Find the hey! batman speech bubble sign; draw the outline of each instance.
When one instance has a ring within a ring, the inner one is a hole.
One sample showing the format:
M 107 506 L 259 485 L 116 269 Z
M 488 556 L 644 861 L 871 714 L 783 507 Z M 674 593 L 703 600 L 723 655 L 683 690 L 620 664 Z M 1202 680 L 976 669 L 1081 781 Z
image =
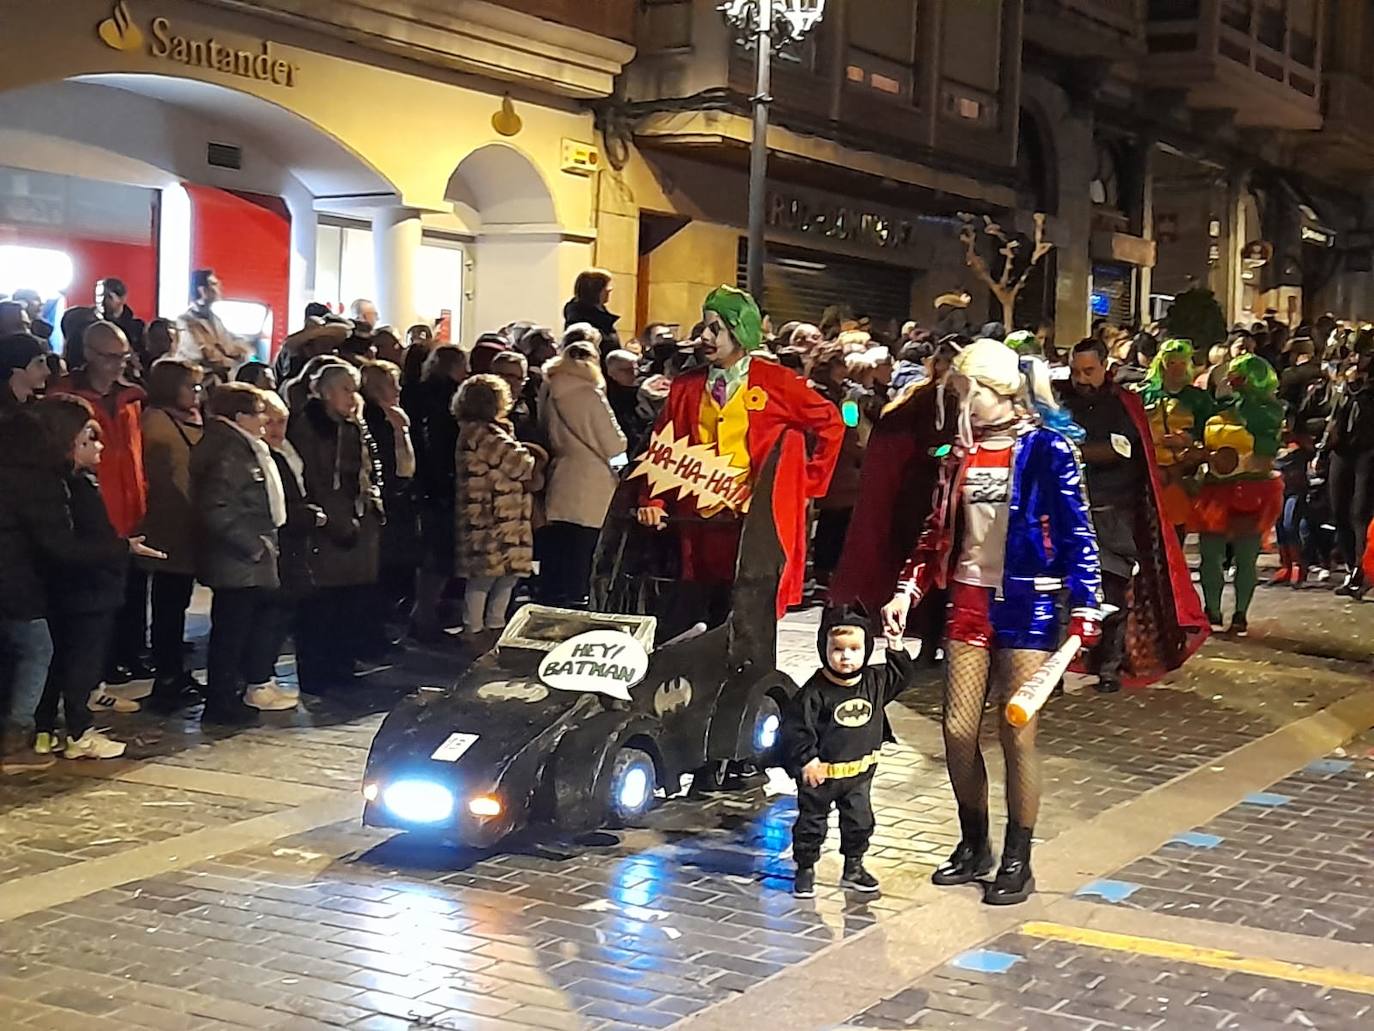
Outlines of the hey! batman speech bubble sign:
M 625 701 L 630 701 L 629 689 L 643 680 L 648 671 L 649 657 L 643 645 L 629 634 L 619 630 L 599 629 L 579 634 L 558 645 L 543 658 L 538 669 L 539 680 L 550 687 L 559 690 L 600 693 Z

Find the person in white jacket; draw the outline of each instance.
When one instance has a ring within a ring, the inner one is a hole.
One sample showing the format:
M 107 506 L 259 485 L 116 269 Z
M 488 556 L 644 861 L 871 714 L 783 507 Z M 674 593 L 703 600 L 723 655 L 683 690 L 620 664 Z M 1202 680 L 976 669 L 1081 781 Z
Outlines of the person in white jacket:
M 593 555 L 600 530 L 616 488 L 627 442 L 608 402 L 599 357 L 594 347 L 580 342 L 567 345 L 560 355 L 544 367 L 545 381 L 539 416 L 551 450 L 551 466 L 545 497 L 548 524 L 541 532 L 540 561 L 541 595 L 546 604 L 576 607 L 584 603 L 588 593 Z

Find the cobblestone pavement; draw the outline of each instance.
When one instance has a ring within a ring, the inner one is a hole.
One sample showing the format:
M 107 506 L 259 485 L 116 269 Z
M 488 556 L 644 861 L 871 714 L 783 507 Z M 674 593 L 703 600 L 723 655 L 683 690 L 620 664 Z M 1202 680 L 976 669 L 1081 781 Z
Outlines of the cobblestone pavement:
M 1374 747 L 1373 736 L 1314 762 L 1264 792 L 1255 793 L 1205 826 L 1182 832 L 1175 841 L 1113 874 L 1102 890 L 1122 906 L 1374 946 Z
M 955 956 L 911 985 L 844 1022 L 850 1028 L 1173 1029 L 1357 1028 L 1374 1021 L 1374 961 L 1363 974 L 1314 962 L 1312 951 L 1323 938 L 1370 945 L 1374 938 L 1374 880 L 1367 874 L 1374 843 L 1374 739 L 1369 734 L 1255 795 L 1201 828 L 1185 830 L 1159 850 L 1107 878 L 1084 885 L 1076 896 L 1096 903 L 1164 914 L 1151 938 L 1033 922 Z M 1172 917 L 1211 923 L 1245 925 L 1285 933 L 1292 962 L 1170 942 Z
M 846 1028 L 930 1028 L 944 1031 L 993 1029 L 1162 1031 L 1166 1029 L 1238 1029 L 1260 1031 L 1283 1028 L 1355 1029 L 1374 1018 L 1374 996 L 1215 968 L 1206 965 L 1103 950 L 1013 932 L 959 956 L 918 983 L 846 1022 Z
M 776 976 L 802 975 L 819 954 L 836 955 L 879 930 L 921 918 L 921 889 L 956 837 L 938 725 L 938 680 L 932 675 L 889 710 L 902 745 L 887 749 L 874 786 L 878 823 L 871 864 L 884 883 L 883 896 L 863 903 L 838 892 L 836 858 L 822 862 L 819 898 L 803 903 L 790 898 L 790 827 L 796 808 L 784 785 L 701 801 L 669 800 L 642 830 L 562 841 L 529 837 L 487 855 L 428 848 L 329 814 L 355 800 L 367 747 L 383 712 L 410 687 L 452 679 L 456 654 L 440 649 L 410 653 L 404 666 L 341 699 L 309 700 L 302 713 L 268 715 L 257 729 L 224 737 L 202 736 L 193 719 L 161 722 L 141 716 L 110 720 L 131 746 L 131 760 L 0 779 L 0 911 L 13 917 L 0 922 L 0 1026 L 68 1028 L 373 1028 L 662 1027 L 748 993 Z M 1264 592 L 1247 642 L 1215 641 L 1158 689 L 1110 696 L 1073 692 L 1051 703 L 1042 725 L 1047 805 L 1036 838 L 1052 841 L 1196 770 L 1223 767 L 1234 751 L 1369 687 L 1368 666 L 1350 662 L 1374 628 L 1374 607 L 1337 606 L 1323 593 Z M 1287 826 L 1284 846 L 1324 853 L 1330 876 L 1308 877 L 1312 889 L 1369 901 L 1370 886 L 1334 845 L 1361 854 L 1343 835 L 1369 831 L 1369 789 L 1358 763 L 1348 769 L 1301 773 L 1273 788 L 1296 801 L 1239 818 L 1251 824 L 1199 829 L 1262 847 L 1284 811 L 1320 818 L 1330 842 L 1302 841 L 1303 827 Z M 1217 844 L 1206 875 L 1185 870 L 1186 884 L 1137 876 L 1159 899 L 1142 889 L 1125 904 L 1167 912 L 1165 888 L 1195 891 L 1204 875 L 1215 902 L 1229 875 L 1218 868 L 1228 846 Z M 802 613 L 780 627 L 780 665 L 800 680 L 814 669 L 815 613 Z M 1027 936 L 1015 939 L 1017 978 L 1078 945 Z M 1364 822 L 1341 821 L 1364 790 Z M 996 800 L 1001 757 L 988 736 Z M 1366 929 L 1367 910 L 1340 919 Z M 913 992 L 942 992 L 921 980 Z M 1265 637 L 1266 620 L 1285 635 Z M 1304 1014 L 1328 1012 L 1308 1000 Z

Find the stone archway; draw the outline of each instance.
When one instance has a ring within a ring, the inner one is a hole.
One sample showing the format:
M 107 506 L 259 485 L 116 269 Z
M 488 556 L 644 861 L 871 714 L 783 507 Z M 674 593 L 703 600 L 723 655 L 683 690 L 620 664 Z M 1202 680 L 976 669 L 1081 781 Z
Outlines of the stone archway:
M 561 309 L 577 270 L 590 263 L 590 234 L 570 235 L 560 223 L 552 190 L 534 161 L 516 147 L 503 143 L 488 143 L 460 160 L 449 180 L 444 196 L 471 234 L 474 277 L 473 303 L 466 327 L 471 334 L 495 330 L 514 321 L 526 320 L 561 328 Z
M 288 284 L 271 300 L 278 334 L 297 325 L 315 285 L 317 211 L 320 207 L 363 210 L 372 205 L 395 205 L 398 187 L 343 141 L 300 114 L 248 92 L 196 79 L 149 73 L 100 73 L 75 76 L 0 92 L 0 165 L 161 191 L 161 239 L 158 247 L 161 285 L 155 314 L 174 315 L 184 307 L 190 240 L 171 242 L 173 220 L 190 211 L 181 184 L 280 198 L 290 215 Z

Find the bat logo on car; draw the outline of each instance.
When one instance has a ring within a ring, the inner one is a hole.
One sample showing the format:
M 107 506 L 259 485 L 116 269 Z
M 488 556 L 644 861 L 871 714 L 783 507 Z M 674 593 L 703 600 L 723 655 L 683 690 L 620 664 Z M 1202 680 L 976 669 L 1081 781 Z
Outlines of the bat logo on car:
M 660 684 L 654 695 L 654 707 L 657 714 L 662 716 L 685 709 L 690 704 L 692 697 L 692 687 L 688 679 L 678 677 Z
M 477 690 L 478 696 L 484 699 L 498 701 L 522 701 L 532 703 L 544 700 L 548 695 L 548 689 L 537 683 L 521 680 L 498 680 L 485 684 Z
M 863 726 L 869 722 L 873 713 L 873 706 L 869 701 L 859 698 L 847 700 L 836 707 L 834 711 L 834 718 L 836 723 L 843 727 L 850 728 L 855 728 Z

